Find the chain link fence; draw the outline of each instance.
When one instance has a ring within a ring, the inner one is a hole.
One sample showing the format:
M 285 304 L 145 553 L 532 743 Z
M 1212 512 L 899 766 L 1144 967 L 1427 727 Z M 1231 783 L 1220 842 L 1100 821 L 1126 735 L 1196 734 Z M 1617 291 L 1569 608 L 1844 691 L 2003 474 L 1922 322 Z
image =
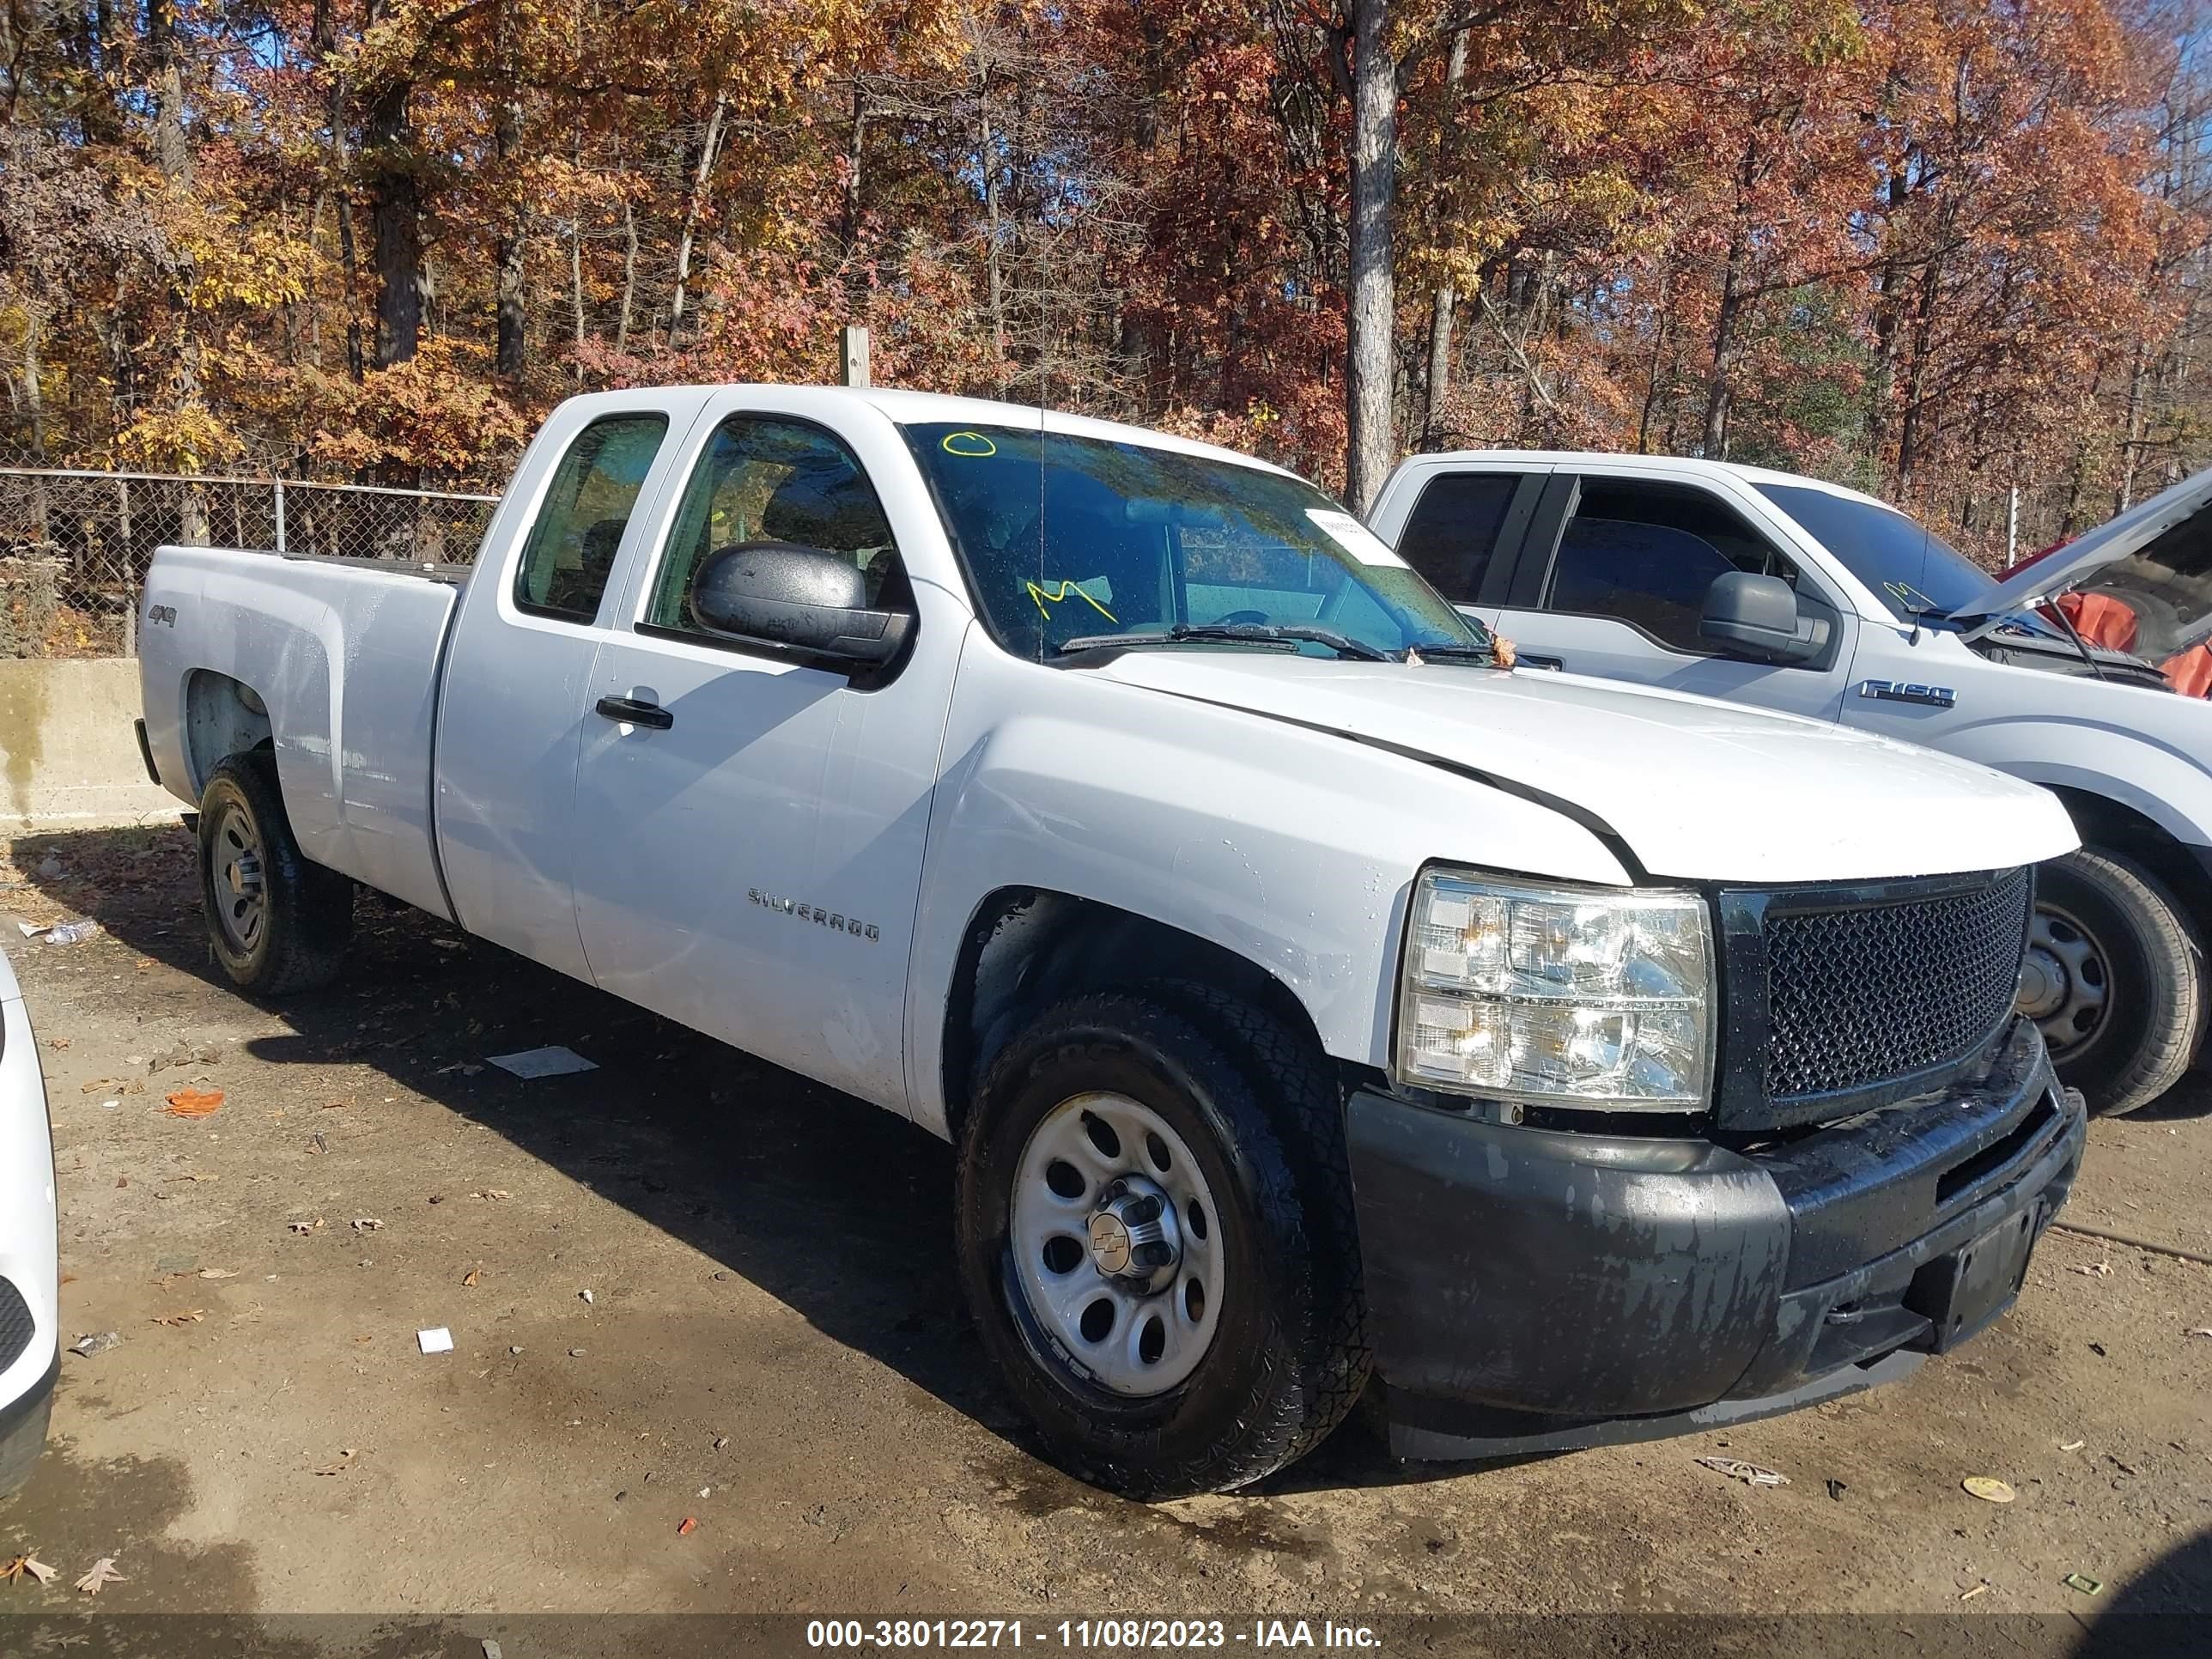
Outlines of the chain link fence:
M 131 655 L 136 601 L 155 550 L 163 544 L 217 545 L 291 553 L 410 562 L 465 563 L 473 561 L 498 496 L 262 479 L 0 468 L 0 657 Z

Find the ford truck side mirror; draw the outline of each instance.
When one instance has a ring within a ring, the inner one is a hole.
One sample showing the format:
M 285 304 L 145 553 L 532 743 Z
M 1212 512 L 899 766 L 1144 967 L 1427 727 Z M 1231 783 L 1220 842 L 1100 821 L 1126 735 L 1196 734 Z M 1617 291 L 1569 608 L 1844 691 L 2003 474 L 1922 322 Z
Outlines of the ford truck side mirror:
M 899 658 L 913 630 L 915 618 L 908 613 L 873 609 L 868 605 L 863 574 L 847 556 L 781 542 L 754 542 L 722 548 L 702 560 L 691 578 L 689 606 L 696 623 L 708 633 L 769 645 L 822 666 L 863 669 L 885 667 Z
M 1779 665 L 1804 664 L 1823 654 L 1832 629 L 1826 617 L 1804 613 L 1796 591 L 1780 577 L 1735 570 L 1717 577 L 1710 586 L 1702 609 L 1699 635 L 1725 655 L 1753 661 Z

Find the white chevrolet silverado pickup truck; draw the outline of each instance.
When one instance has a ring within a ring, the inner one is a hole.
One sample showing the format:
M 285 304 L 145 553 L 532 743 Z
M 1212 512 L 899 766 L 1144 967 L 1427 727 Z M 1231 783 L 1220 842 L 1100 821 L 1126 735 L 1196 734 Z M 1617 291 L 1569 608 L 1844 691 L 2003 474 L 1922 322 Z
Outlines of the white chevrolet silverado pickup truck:
M 2196 1059 L 2212 1007 L 2202 943 L 2212 934 L 2212 471 L 2188 479 L 2056 551 L 1995 579 L 1895 508 L 1856 491 L 1792 473 L 1683 458 L 1553 452 L 1475 451 L 1416 457 L 1395 471 L 1369 514 L 1373 528 L 1455 604 L 1516 641 L 1527 664 L 1719 697 L 1922 743 L 2045 786 L 2062 798 L 2086 846 L 2038 872 L 2038 903 L 2019 1004 L 2041 1027 L 2062 1080 L 2083 1091 L 2093 1110 L 2126 1113 L 2159 1098 Z
M 1502 670 L 1485 635 L 1323 494 L 1282 470 L 1174 437 L 1000 404 L 889 392 L 733 386 L 590 395 L 562 406 L 534 440 L 467 573 L 186 547 L 160 550 L 143 600 L 143 739 L 156 778 L 196 808 L 215 957 L 252 994 L 304 990 L 336 970 L 357 883 L 896 1114 L 957 1145 L 951 1247 L 988 1352 L 1064 1466 L 1121 1492 L 1155 1497 L 1247 1484 L 1317 1444 L 1377 1373 L 1401 1455 L 1448 1458 L 1650 1436 L 1776 1411 L 1899 1376 L 2001 1314 L 2079 1164 L 2083 1120 L 2014 1003 L 2037 864 L 2076 844 L 2055 797 L 1978 766 L 1869 736 L 1677 696 Z

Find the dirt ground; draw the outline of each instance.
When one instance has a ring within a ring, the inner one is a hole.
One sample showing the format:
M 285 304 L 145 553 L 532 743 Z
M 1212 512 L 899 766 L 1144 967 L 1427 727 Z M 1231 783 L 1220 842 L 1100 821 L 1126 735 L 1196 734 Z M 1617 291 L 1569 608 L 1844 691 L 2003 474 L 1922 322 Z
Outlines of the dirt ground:
M 926 1133 L 397 908 L 364 900 L 356 959 L 337 988 L 279 1008 L 240 998 L 208 963 L 185 836 L 173 827 L 24 837 L 12 843 L 0 909 L 33 924 L 90 915 L 105 931 L 72 947 L 6 935 L 41 1041 L 59 1170 L 64 1334 L 119 1332 L 112 1351 L 64 1359 L 51 1450 L 24 1493 L 0 1507 L 0 1559 L 33 1547 L 61 1577 L 0 1584 L 0 1613 L 82 1607 L 72 1580 L 103 1555 L 125 1577 L 100 1593 L 101 1609 L 198 1612 L 720 1611 L 1050 1616 L 1196 1613 L 1350 1618 L 1435 1613 L 2043 1613 L 2088 1620 L 2116 1607 L 2212 1612 L 2212 1268 L 2063 1234 L 2045 1240 L 2019 1307 L 1981 1340 L 1895 1388 L 1718 1435 L 1477 1468 L 1397 1467 L 1365 1421 L 1257 1492 L 1142 1508 L 1088 1490 L 1041 1462 L 987 1372 L 960 1306 L 949 1245 L 950 1154 Z M 2196 1079 L 2158 1113 L 2099 1124 L 2069 1218 L 2212 1252 L 2212 1085 Z M 556 1042 L 599 1062 L 590 1074 L 520 1082 L 483 1058 Z M 1752 1490 L 1692 1461 L 1716 1452 L 1782 1470 L 1788 1486 Z M 164 1097 L 186 1086 L 223 1091 L 213 1116 L 171 1117 Z M 1960 1489 L 1976 1474 L 2009 1481 L 2018 1500 L 1996 1507 Z M 452 1353 L 418 1352 L 417 1330 L 449 1327 Z M 2093 1598 L 2061 1582 L 2075 1572 L 2104 1583 Z

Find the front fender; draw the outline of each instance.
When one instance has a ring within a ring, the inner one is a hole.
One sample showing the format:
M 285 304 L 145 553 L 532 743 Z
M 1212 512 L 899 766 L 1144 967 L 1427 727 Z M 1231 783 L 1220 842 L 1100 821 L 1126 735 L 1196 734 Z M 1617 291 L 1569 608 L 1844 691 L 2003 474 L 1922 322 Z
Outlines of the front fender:
M 1626 885 L 1631 876 L 1594 834 L 1547 807 L 1406 757 L 1242 710 L 1205 705 L 1079 670 L 1052 669 L 1011 659 L 976 632 L 965 649 L 932 810 L 909 978 L 908 1080 L 917 1121 L 945 1133 L 944 1026 L 968 925 L 987 896 L 1010 886 L 1031 887 L 1103 903 L 1197 936 L 1258 965 L 1297 997 L 1332 1056 L 1380 1068 L 1389 1060 L 1399 940 L 1413 878 L 1431 860 L 1579 882 Z
M 2035 714 L 1989 720 L 1965 728 L 1943 742 L 1946 750 L 2037 784 L 2095 794 L 2134 810 L 2184 844 L 2212 845 L 2212 704 L 2154 693 L 2136 695 L 2130 708 L 2137 723 L 2132 727 L 2074 714 Z

